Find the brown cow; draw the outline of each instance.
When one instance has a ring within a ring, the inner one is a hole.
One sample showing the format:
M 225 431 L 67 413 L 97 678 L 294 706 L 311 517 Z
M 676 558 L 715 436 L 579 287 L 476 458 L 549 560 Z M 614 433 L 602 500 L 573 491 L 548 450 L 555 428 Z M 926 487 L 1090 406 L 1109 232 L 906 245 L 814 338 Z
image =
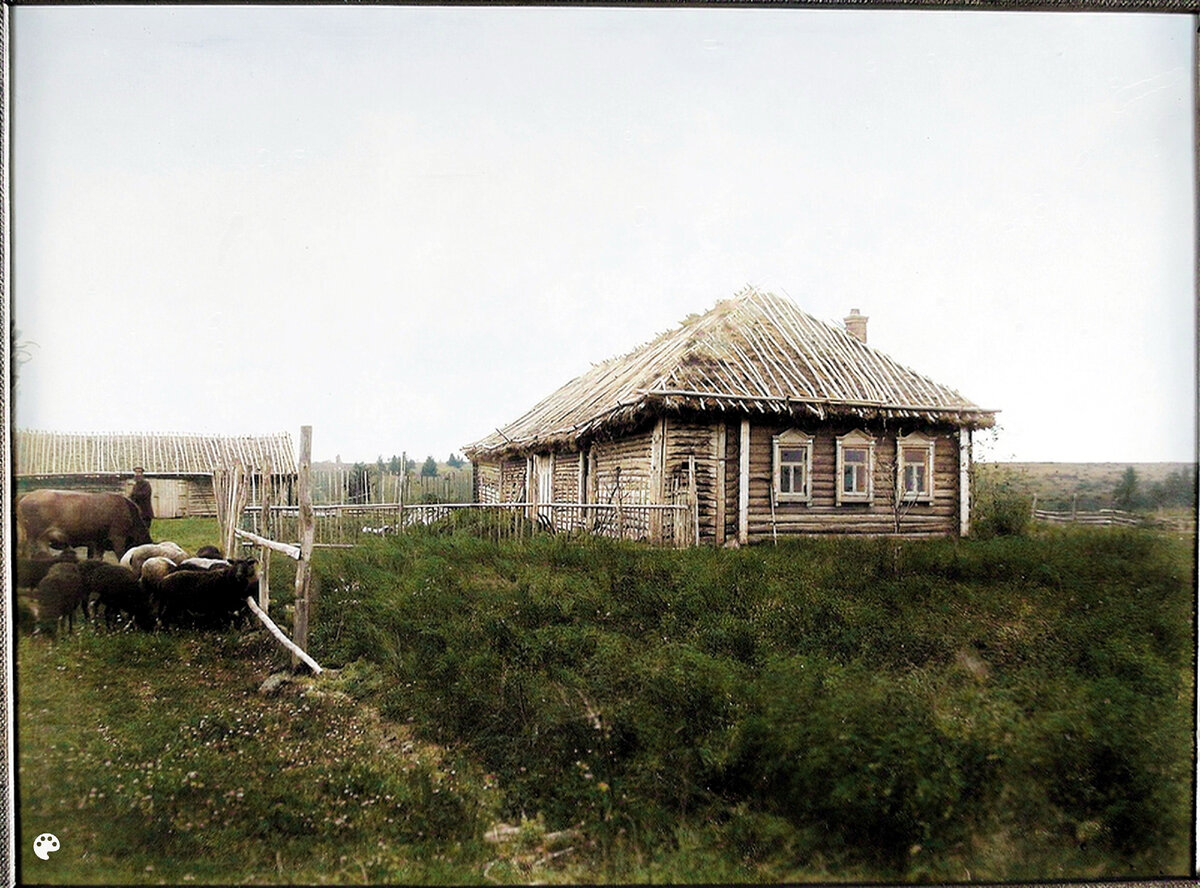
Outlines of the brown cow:
M 137 507 L 129 498 L 117 493 L 87 493 L 72 491 L 44 489 L 29 492 L 17 502 L 18 533 L 22 547 L 27 551 L 35 551 L 44 543 L 60 548 L 87 545 L 89 558 L 100 557 L 106 549 L 112 549 L 119 559 L 129 547 L 151 543 L 151 538 Z

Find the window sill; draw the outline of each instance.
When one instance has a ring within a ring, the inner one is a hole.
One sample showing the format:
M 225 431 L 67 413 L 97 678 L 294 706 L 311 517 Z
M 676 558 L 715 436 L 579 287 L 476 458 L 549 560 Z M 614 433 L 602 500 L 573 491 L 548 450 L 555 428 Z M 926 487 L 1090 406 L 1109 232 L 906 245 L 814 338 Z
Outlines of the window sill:
M 775 499 L 777 504 L 798 504 L 811 505 L 811 496 L 791 493 L 783 493 L 775 492 Z

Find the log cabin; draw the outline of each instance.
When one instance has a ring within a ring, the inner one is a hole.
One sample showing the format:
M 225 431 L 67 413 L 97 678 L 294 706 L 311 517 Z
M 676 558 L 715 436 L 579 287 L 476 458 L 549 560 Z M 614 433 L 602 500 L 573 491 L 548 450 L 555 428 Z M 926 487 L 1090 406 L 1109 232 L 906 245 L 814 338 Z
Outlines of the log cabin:
M 465 448 L 473 466 L 476 502 L 668 504 L 681 502 L 679 490 L 687 490 L 694 513 L 695 542 L 737 546 L 793 535 L 842 534 L 964 535 L 969 531 L 971 432 L 994 425 L 995 411 L 981 408 L 955 391 L 905 367 L 866 343 L 867 317 L 852 309 L 843 326 L 822 322 L 783 297 L 749 288 L 626 354 L 602 362 L 558 389 L 518 418 Z M 652 516 L 643 527 L 645 538 L 662 540 L 663 524 Z

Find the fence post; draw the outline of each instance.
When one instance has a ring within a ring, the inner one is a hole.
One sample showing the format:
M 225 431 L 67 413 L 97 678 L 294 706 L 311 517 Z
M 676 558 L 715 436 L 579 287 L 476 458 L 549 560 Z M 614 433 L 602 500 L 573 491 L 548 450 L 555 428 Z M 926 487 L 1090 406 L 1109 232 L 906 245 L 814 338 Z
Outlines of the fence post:
M 398 532 L 404 529 L 404 498 L 406 493 L 407 481 L 407 453 L 403 450 L 401 458 L 401 471 L 399 481 L 399 489 L 398 500 L 399 504 L 398 513 Z
M 302 649 L 307 649 L 308 614 L 311 570 L 311 559 L 314 537 L 314 517 L 311 493 L 311 460 L 312 426 L 301 426 L 300 441 L 300 463 L 298 469 L 299 524 L 300 538 L 300 557 L 297 562 L 295 586 L 295 602 L 293 618 L 293 640 Z M 293 653 L 292 669 L 297 672 L 303 661 Z
M 272 503 L 272 464 L 269 458 L 264 458 L 260 471 L 260 535 L 269 539 L 273 539 L 270 532 L 270 511 Z M 263 612 L 269 614 L 270 598 L 270 549 L 261 546 L 261 567 L 259 573 L 259 602 Z

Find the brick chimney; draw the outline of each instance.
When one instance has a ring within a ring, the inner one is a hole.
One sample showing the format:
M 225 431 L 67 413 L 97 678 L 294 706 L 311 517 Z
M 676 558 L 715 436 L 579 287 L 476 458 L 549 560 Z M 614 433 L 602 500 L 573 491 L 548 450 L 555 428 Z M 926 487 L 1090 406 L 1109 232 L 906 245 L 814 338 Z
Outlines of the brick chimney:
M 848 316 L 844 318 L 844 322 L 847 332 L 864 344 L 867 342 L 867 325 L 868 317 L 861 315 L 858 308 L 852 308 Z

